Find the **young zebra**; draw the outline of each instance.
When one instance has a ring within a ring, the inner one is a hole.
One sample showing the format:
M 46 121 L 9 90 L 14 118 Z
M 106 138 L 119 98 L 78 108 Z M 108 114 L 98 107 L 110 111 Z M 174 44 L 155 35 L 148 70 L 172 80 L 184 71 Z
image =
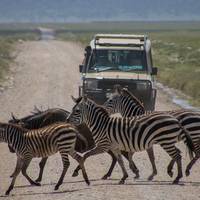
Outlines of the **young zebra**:
M 182 170 L 180 150 L 175 147 L 175 144 L 178 140 L 180 136 L 187 145 L 189 150 L 192 151 L 194 148 L 191 140 L 187 133 L 182 128 L 179 123 L 177 119 L 176 119 L 170 115 L 159 113 L 154 113 L 136 117 L 131 119 L 129 118 L 114 118 L 110 117 L 107 111 L 101 106 L 99 106 L 90 99 L 80 97 L 76 100 L 73 98 L 76 104 L 73 108 L 71 113 L 69 117 L 69 121 L 76 124 L 84 122 L 88 125 L 93 135 L 95 141 L 96 147 L 90 151 L 83 155 L 85 160 L 90 156 L 109 151 L 110 149 L 116 157 L 119 164 L 123 172 L 123 176 L 119 183 L 123 184 L 128 176 L 121 157 L 121 151 L 125 151 L 128 152 L 129 164 L 132 170 L 134 170 L 134 164 L 132 160 L 132 153 L 145 150 L 151 148 L 154 144 L 158 144 L 173 158 L 168 166 L 168 172 L 171 167 L 172 163 L 177 162 L 178 174 L 173 183 L 178 183 L 180 178 L 182 177 Z
M 119 85 L 114 86 L 114 91 L 112 97 L 105 102 L 104 105 L 110 114 L 119 113 L 124 117 L 132 117 L 146 113 L 145 109 L 141 102 L 131 93 L 125 88 L 123 88 Z M 196 161 L 199 157 L 200 149 L 200 113 L 195 111 L 191 111 L 183 109 L 180 110 L 170 111 L 161 112 L 170 114 L 179 120 L 180 124 L 187 130 L 190 135 L 195 147 L 197 155 L 191 162 L 186 169 L 186 173 L 187 177 L 190 173 L 190 170 L 192 166 Z M 154 155 L 153 148 L 151 148 L 147 150 L 147 151 L 151 164 L 152 164 L 153 172 L 149 177 L 148 179 L 152 181 L 153 177 L 157 174 L 157 171 L 155 163 L 155 159 Z M 110 176 L 114 167 L 116 163 L 116 160 L 113 156 L 113 160 L 110 168 L 108 172 L 104 177 L 106 178 Z M 137 172 L 138 170 L 138 174 L 139 176 L 139 171 L 136 167 Z M 169 173 L 172 175 L 172 172 Z
M 29 131 L 17 125 L 10 124 L 4 123 L 0 123 L 0 141 L 8 143 L 15 151 L 17 155 L 17 167 L 15 172 L 11 183 L 8 189 L 5 194 L 8 195 L 13 188 L 18 175 L 22 170 L 22 173 L 30 183 L 30 184 L 39 186 L 41 184 L 34 181 L 27 175 L 26 171 L 33 157 L 46 157 L 54 154 L 58 152 L 61 154 L 63 165 L 63 170 L 59 180 L 55 187 L 56 191 L 62 183 L 65 175 L 70 164 L 69 162 L 68 155 L 72 156 L 81 166 L 82 172 L 86 183 L 89 184 L 89 181 L 85 170 L 83 158 L 79 155 L 78 155 L 74 149 L 76 139 L 79 134 L 77 130 L 73 125 L 65 123 L 56 123 L 43 128 Z
M 69 115 L 69 112 L 63 109 L 57 108 L 53 108 L 42 111 L 37 108 L 34 109 L 37 111 L 32 112 L 32 114 L 28 116 L 19 119 L 17 118 L 12 114 L 12 119 L 8 121 L 11 123 L 17 124 L 24 128 L 31 130 L 32 129 L 38 129 L 49 125 L 53 123 L 60 122 L 66 122 Z M 92 136 L 92 135 L 86 125 L 83 124 L 76 127 L 80 134 L 76 141 L 75 146 L 75 151 L 82 153 L 94 147 L 94 142 Z M 41 182 L 45 165 L 48 158 L 49 157 L 44 157 L 46 158 L 42 158 L 39 164 L 40 169 L 38 178 L 34 181 L 38 182 Z M 8 144 L 10 151 L 10 152 L 15 153 L 15 152 Z M 12 178 L 14 173 L 14 171 L 11 176 Z

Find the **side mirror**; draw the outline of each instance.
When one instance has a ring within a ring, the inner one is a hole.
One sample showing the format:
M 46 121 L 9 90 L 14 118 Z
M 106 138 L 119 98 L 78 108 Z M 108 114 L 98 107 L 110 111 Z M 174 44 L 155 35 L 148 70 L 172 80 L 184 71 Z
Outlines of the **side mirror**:
M 152 75 L 157 75 L 158 71 L 158 68 L 157 67 L 153 67 L 152 70 Z
M 83 65 L 79 65 L 79 72 L 82 73 L 83 72 L 83 68 L 84 66 Z

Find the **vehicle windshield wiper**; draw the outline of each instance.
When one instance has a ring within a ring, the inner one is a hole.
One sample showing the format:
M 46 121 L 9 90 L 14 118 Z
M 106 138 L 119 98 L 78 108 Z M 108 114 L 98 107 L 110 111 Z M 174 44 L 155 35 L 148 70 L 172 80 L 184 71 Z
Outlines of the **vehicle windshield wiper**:
M 94 70 L 98 72 L 100 72 L 110 70 L 115 69 L 115 70 L 119 68 L 113 67 L 95 67 Z

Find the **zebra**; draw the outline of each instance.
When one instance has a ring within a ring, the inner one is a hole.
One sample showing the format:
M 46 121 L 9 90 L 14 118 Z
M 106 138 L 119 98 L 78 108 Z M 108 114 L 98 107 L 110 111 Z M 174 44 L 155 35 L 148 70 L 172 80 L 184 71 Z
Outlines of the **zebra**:
M 30 183 L 32 185 L 40 186 L 40 184 L 34 181 L 27 175 L 26 171 L 33 157 L 46 157 L 54 154 L 58 152 L 61 154 L 63 165 L 63 170 L 61 175 L 54 189 L 58 191 L 59 187 L 63 182 L 64 177 L 70 164 L 68 157 L 68 154 L 75 159 L 81 166 L 82 171 L 85 182 L 89 185 L 90 183 L 87 176 L 84 165 L 84 161 L 82 157 L 74 150 L 76 139 L 79 134 L 77 130 L 73 125 L 65 123 L 55 123 L 40 129 L 30 130 L 25 129 L 17 125 L 6 123 L 0 123 L 0 141 L 3 142 L 9 143 L 10 145 L 15 151 L 17 155 L 17 167 L 15 171 L 10 185 L 5 194 L 5 195 L 9 195 L 10 191 L 14 188 L 15 181 L 21 170 L 22 173 Z
M 13 113 L 12 112 L 12 117 L 9 121 L 9 123 L 12 123 L 17 124 L 23 127 L 24 128 L 31 130 L 32 129 L 36 129 L 41 128 L 56 122 L 67 122 L 67 117 L 69 116 L 69 112 L 63 109 L 59 108 L 53 108 L 42 111 L 35 107 L 35 111 L 30 115 L 19 119 L 15 117 Z M 94 147 L 94 142 L 92 136 L 92 135 L 86 125 L 83 124 L 76 127 L 78 130 L 80 134 L 76 141 L 75 145 L 75 149 L 77 152 L 82 153 Z M 47 161 L 48 157 L 43 157 L 45 158 L 42 158 L 39 164 L 40 169 L 38 178 L 34 181 L 37 182 L 41 182 L 45 165 Z M 11 148 L 9 144 L 8 145 L 10 152 L 15 153 L 15 151 Z M 14 173 L 14 171 L 11 176 L 9 177 L 13 177 Z
M 151 111 L 146 112 L 144 107 L 142 103 L 126 88 L 123 88 L 119 85 L 115 85 L 113 94 L 104 104 L 104 105 L 107 110 L 111 115 L 115 113 L 120 113 L 122 117 L 133 117 L 139 115 L 145 114 L 146 113 L 150 113 Z M 196 150 L 196 154 L 199 155 L 200 149 L 200 117 L 200 113 L 196 111 L 192 111 L 184 109 L 178 109 L 180 110 L 166 111 L 158 111 L 160 112 L 167 113 L 173 116 L 177 119 L 178 119 L 180 123 L 189 133 L 194 144 Z M 157 171 L 155 163 L 155 159 L 154 155 L 153 148 L 151 148 L 147 150 L 147 151 L 153 170 L 152 174 L 149 176 L 148 180 L 152 180 L 153 178 L 157 173 Z M 198 158 L 198 156 L 196 156 L 187 167 L 185 172 L 187 177 L 190 173 L 190 170 Z M 107 178 L 110 176 L 115 165 L 117 160 L 113 157 L 112 163 L 110 168 L 108 172 L 104 177 Z M 136 166 L 136 172 L 137 170 L 139 175 L 139 171 Z M 172 177 L 172 172 L 170 172 L 170 173 Z
M 12 119 L 8 121 L 11 123 L 19 124 L 23 127 L 29 129 L 37 129 L 50 124 L 54 122 L 58 122 L 61 121 L 65 122 L 67 117 L 69 116 L 69 112 L 63 109 L 57 108 L 53 108 L 42 111 L 35 107 L 36 111 L 32 112 L 33 114 L 20 119 L 16 118 L 12 113 Z M 94 147 L 94 141 L 91 133 L 87 126 L 85 124 L 81 124 L 77 126 L 77 128 L 80 134 L 84 136 L 86 140 L 77 138 L 75 148 L 75 150 L 81 153 L 82 153 L 91 149 Z M 40 169 L 38 178 L 34 181 L 39 182 L 43 181 L 42 180 L 42 177 L 45 165 L 48 158 L 46 157 L 47 158 L 42 158 L 40 163 L 39 164 Z M 72 175 L 73 177 L 78 176 L 78 172 L 81 168 L 76 168 L 78 169 L 75 169 Z M 113 151 L 108 151 L 108 153 L 113 159 L 115 158 L 113 153 L 111 152 Z M 123 155 L 127 158 L 128 158 L 128 156 L 127 152 L 122 152 Z M 14 153 L 14 151 L 9 147 L 10 151 Z M 101 179 L 105 179 L 104 175 Z M 11 178 L 13 175 L 12 173 Z M 134 172 L 137 173 L 137 171 Z M 107 172 L 110 173 L 112 172 Z
M 168 166 L 168 173 L 171 169 L 171 165 L 175 162 L 177 163 L 178 174 L 172 183 L 177 184 L 182 176 L 182 168 L 180 150 L 174 146 L 179 139 L 180 136 L 186 144 L 190 152 L 194 151 L 194 147 L 190 137 L 186 131 L 180 126 L 179 121 L 170 115 L 161 113 L 152 113 L 136 117 L 131 119 L 129 118 L 112 118 L 103 106 L 98 105 L 87 97 L 79 97 L 78 99 L 72 98 L 76 104 L 75 104 L 69 117 L 69 122 L 77 124 L 84 122 L 90 129 L 93 135 L 94 140 L 96 146 L 90 151 L 84 154 L 84 160 L 93 155 L 99 154 L 111 150 L 114 154 L 123 172 L 123 176 L 119 182 L 119 184 L 123 184 L 128 176 L 123 161 L 121 157 L 121 151 L 125 151 L 128 152 L 129 164 L 130 168 L 135 172 L 135 166 L 132 160 L 132 153 L 145 150 L 151 148 L 154 144 L 158 144 L 169 154 L 172 159 Z

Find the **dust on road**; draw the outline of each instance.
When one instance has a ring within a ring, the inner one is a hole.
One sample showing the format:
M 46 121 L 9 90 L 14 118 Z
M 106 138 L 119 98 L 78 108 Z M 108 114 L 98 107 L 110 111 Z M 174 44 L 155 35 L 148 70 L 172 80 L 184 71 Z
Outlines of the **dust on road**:
M 88 187 L 83 180 L 82 176 L 75 178 L 71 177 L 72 172 L 76 165 L 75 161 L 70 158 L 71 164 L 63 184 L 56 193 L 53 189 L 60 175 L 62 167 L 61 157 L 58 154 L 50 157 L 45 168 L 44 176 L 41 187 L 30 186 L 26 179 L 20 174 L 17 180 L 16 186 L 8 199 L 19 200 L 27 199 L 25 200 L 40 199 L 49 200 L 60 199 L 58 200 L 71 199 L 95 200 L 102 199 L 147 199 L 151 200 L 172 199 L 200 199 L 199 189 L 200 185 L 199 162 L 194 166 L 191 177 L 186 178 L 184 177 L 180 185 L 171 185 L 172 178 L 168 177 L 166 168 L 170 160 L 169 156 L 157 145 L 155 149 L 158 174 L 153 182 L 148 182 L 147 178 L 151 171 L 150 163 L 145 152 L 135 154 L 134 159 L 140 171 L 141 178 L 138 180 L 133 180 L 133 175 L 128 169 L 129 177 L 125 185 L 119 185 L 117 184 L 122 175 L 120 168 L 117 165 L 110 180 L 101 180 L 101 178 L 109 167 L 110 162 L 110 158 L 107 154 L 103 154 L 89 158 L 86 162 L 86 169 L 92 184 Z M 4 92 L 0 94 L 0 104 L 1 112 L 0 121 L 8 121 L 11 111 L 21 117 L 29 114 L 35 105 L 42 108 L 55 107 L 61 107 L 65 109 L 70 110 L 73 104 L 69 95 L 78 95 L 78 85 L 80 81 L 78 70 L 78 66 L 81 62 L 83 58 L 83 48 L 77 43 L 58 41 L 37 41 L 35 42 L 25 42 L 17 46 L 17 54 L 16 63 L 13 67 L 13 84 L 8 87 Z M 1 144 L 0 149 L 0 195 L 4 194 L 10 182 L 9 176 L 12 172 L 14 168 L 17 157 L 9 152 L 6 144 Z M 156 107 L 157 110 L 169 110 L 177 108 L 162 91 L 158 91 L 158 99 Z M 38 159 L 34 159 L 29 167 L 28 172 L 31 177 L 37 177 L 38 171 Z M 179 145 L 183 153 L 183 170 L 190 157 L 185 153 L 186 149 L 183 145 Z M 1 195 L 0 199 L 6 199 Z M 127 161 L 126 166 L 128 170 Z

